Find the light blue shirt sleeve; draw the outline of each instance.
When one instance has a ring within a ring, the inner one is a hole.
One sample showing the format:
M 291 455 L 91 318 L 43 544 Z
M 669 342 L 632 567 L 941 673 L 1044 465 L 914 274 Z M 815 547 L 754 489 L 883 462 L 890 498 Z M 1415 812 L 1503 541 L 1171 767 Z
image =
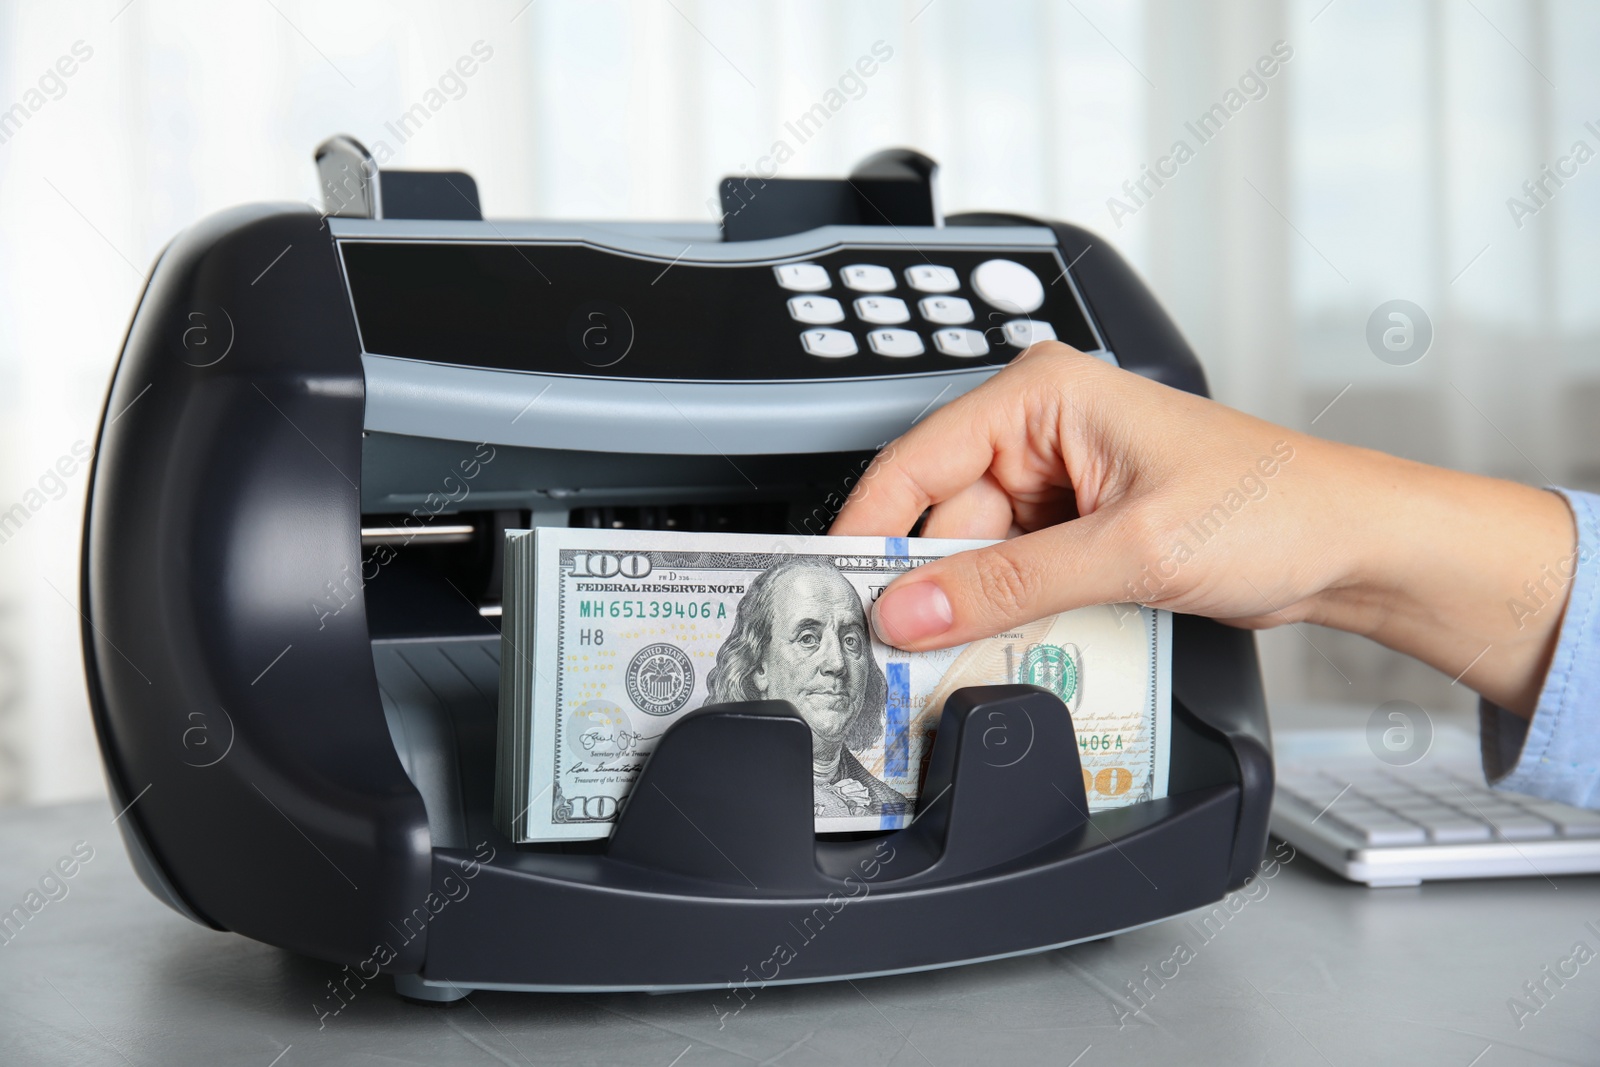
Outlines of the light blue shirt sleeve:
M 1508 602 L 1508 610 L 1521 619 L 1561 599 L 1563 582 L 1570 580 L 1556 651 L 1531 720 L 1524 720 L 1486 701 L 1479 702 L 1483 767 L 1489 783 L 1495 788 L 1591 808 L 1600 808 L 1600 496 L 1558 488 L 1575 516 L 1578 537 L 1575 555 L 1554 565 L 1541 588 L 1536 583 Z

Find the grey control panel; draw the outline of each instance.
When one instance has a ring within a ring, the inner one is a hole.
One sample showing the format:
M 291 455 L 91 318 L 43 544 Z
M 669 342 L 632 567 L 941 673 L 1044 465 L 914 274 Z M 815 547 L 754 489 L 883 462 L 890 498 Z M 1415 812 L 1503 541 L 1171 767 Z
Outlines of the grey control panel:
M 369 430 L 536 447 L 731 455 L 872 449 L 900 434 L 923 414 L 971 389 L 1038 340 L 1058 339 L 1109 359 L 1047 228 L 923 229 L 888 243 L 881 227 L 832 227 L 772 240 L 729 243 L 575 224 L 446 223 L 335 220 L 333 225 L 363 346 Z

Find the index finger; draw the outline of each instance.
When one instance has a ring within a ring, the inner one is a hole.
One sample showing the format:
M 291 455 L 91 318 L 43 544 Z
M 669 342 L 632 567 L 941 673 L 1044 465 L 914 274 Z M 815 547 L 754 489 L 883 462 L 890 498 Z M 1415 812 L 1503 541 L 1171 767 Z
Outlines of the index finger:
M 861 477 L 829 530 L 830 535 L 904 536 L 911 529 L 925 509 L 954 496 L 979 480 L 993 463 L 996 451 L 990 413 L 1003 406 L 993 403 L 994 388 L 1005 388 L 1003 371 L 975 389 L 940 408 L 882 450 Z

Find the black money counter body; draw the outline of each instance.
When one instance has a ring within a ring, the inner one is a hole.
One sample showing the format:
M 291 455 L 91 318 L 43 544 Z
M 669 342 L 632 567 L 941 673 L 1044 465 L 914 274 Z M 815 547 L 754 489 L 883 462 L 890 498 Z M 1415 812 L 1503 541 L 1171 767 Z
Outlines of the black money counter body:
M 896 832 L 834 839 L 813 834 L 808 728 L 787 703 L 728 704 L 692 713 L 664 735 L 608 842 L 516 847 L 493 828 L 500 548 L 506 527 L 541 525 L 819 533 L 877 449 L 929 410 L 977 386 L 1031 342 L 1051 336 L 1185 391 L 1206 391 L 1196 358 L 1150 293 L 1110 246 L 1077 227 L 998 215 L 938 216 L 931 161 L 904 150 L 878 154 L 843 182 L 726 180 L 720 226 L 481 220 L 472 179 L 460 173 L 379 172 L 355 142 L 334 138 L 318 154 L 334 213 L 288 204 L 229 209 L 182 232 L 159 257 L 130 326 L 104 411 L 86 515 L 82 596 L 89 693 L 119 826 L 143 882 L 193 921 L 349 967 L 346 983 L 389 973 L 406 996 L 447 1001 L 473 990 L 723 990 L 931 968 L 1031 952 L 1105 936 L 1215 901 L 1249 877 L 1264 851 L 1273 779 L 1253 637 L 1196 617 L 1174 621 L 1170 793 L 1165 798 L 1089 815 L 1071 721 L 1053 694 L 1018 686 L 961 690 L 946 703 L 916 822 Z

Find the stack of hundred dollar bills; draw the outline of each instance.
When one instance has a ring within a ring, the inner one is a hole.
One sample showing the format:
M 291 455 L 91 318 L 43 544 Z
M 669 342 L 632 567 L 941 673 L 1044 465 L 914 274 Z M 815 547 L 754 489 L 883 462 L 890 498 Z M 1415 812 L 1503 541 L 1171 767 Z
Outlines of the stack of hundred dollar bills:
M 1074 610 L 952 649 L 910 654 L 882 644 L 872 635 L 866 611 L 892 579 L 913 567 L 987 542 L 928 539 L 720 534 L 541 527 L 506 533 L 496 807 L 497 826 L 516 842 L 568 841 L 609 837 L 619 808 L 658 741 L 678 718 L 704 705 L 767 699 L 790 701 L 812 729 L 817 832 L 894 829 L 914 819 L 921 777 L 947 696 L 964 686 L 1028 682 L 1057 694 L 1071 712 L 1091 811 L 1166 796 L 1170 713 L 1170 614 L 1135 605 L 1102 605 Z

